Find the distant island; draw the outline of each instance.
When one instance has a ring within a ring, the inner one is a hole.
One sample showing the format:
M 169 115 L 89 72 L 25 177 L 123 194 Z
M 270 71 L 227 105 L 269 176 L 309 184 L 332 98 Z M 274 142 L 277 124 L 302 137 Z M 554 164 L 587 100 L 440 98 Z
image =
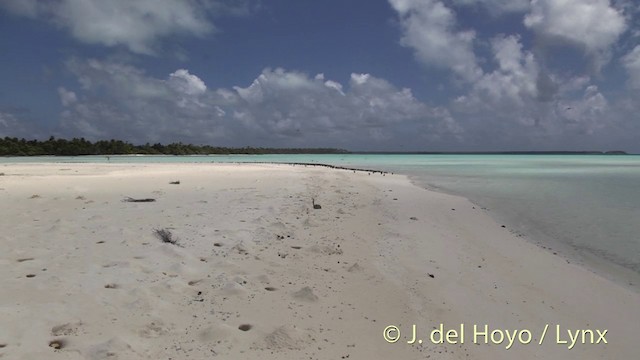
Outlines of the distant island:
M 378 152 L 374 151 L 364 152 L 353 152 L 351 153 L 363 154 L 382 155 L 405 154 L 428 155 L 629 155 L 626 151 L 615 150 L 613 151 L 488 151 L 466 152 L 432 152 L 428 151 L 408 152 Z
M 105 155 L 219 155 L 242 154 L 252 155 L 267 154 L 355 154 L 388 155 L 401 154 L 434 155 L 446 154 L 463 155 L 597 155 L 627 155 L 626 151 L 524 151 L 478 152 L 377 152 L 373 151 L 369 152 L 359 151 L 354 152 L 342 149 L 330 148 L 274 148 L 252 147 L 221 147 L 217 146 L 185 144 L 181 142 L 164 145 L 160 143 L 139 145 L 135 145 L 125 141 L 112 139 L 92 142 L 82 138 L 74 138 L 70 140 L 52 137 L 47 140 L 30 140 L 7 137 L 0 138 L 0 156 L 41 156 L 45 155 L 60 156 Z
M 349 153 L 345 150 L 329 148 L 278 148 L 244 147 L 238 148 L 203 145 L 184 144 L 180 142 L 165 145 L 158 143 L 152 144 L 136 145 L 120 140 L 103 140 L 92 142 L 82 138 L 74 138 L 69 140 L 52 137 L 44 141 L 13 138 L 5 137 L 4 139 L 0 138 L 0 156 L 40 156 L 44 155 L 63 156 L 102 155 L 132 155 L 136 154 L 149 155 L 204 155 L 217 154 L 221 155 L 234 154 L 340 154 Z

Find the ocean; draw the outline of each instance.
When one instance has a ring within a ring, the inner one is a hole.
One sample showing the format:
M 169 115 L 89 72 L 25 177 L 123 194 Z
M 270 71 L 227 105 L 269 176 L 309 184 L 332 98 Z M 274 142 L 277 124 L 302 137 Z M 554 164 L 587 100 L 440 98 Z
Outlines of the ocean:
M 425 188 L 463 196 L 487 210 L 494 219 L 528 239 L 615 280 L 627 275 L 636 280 L 640 274 L 640 156 L 629 155 L 396 155 L 323 154 L 319 155 L 143 156 L 112 156 L 109 161 L 113 163 L 172 162 L 291 162 L 320 163 L 342 166 L 381 170 L 408 175 L 415 184 Z M 40 157 L 0 158 L 0 162 L 108 162 L 105 156 L 87 156 L 83 157 Z

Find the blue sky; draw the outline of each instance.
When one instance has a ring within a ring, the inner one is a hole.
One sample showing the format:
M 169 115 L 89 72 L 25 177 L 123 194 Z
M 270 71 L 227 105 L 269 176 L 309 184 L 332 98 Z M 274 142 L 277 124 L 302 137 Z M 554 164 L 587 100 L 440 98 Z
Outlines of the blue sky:
M 329 0 L 317 1 L 295 0 L 110 0 L 3 0 L 0 4 L 0 135 L 31 138 L 84 137 L 92 140 L 118 138 L 136 143 L 177 141 L 228 146 L 337 147 L 353 150 L 412 150 L 459 151 L 620 149 L 640 153 L 640 4 L 632 0 Z

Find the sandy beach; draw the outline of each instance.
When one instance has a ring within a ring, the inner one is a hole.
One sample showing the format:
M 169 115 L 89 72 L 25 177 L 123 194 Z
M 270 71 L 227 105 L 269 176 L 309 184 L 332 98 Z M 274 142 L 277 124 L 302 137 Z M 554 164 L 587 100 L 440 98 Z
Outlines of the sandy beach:
M 529 242 L 493 220 L 487 212 L 463 198 L 414 187 L 405 176 L 287 165 L 177 164 L 50 164 L 0 164 L 0 359 L 526 359 L 635 359 L 638 355 L 637 337 L 640 332 L 640 295 L 631 288 L 609 280 Z M 155 235 L 156 229 L 170 231 L 176 244 L 164 242 Z M 125 199 L 155 199 L 148 202 L 129 202 Z

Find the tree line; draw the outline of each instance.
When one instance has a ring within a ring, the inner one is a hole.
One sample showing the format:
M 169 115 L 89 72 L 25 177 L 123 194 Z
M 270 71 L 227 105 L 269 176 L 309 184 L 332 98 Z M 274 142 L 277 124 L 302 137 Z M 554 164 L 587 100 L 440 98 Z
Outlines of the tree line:
M 70 140 L 52 137 L 47 140 L 30 140 L 7 137 L 0 139 L 0 156 L 30 156 L 47 155 L 68 156 L 91 155 L 120 155 L 135 154 L 158 155 L 190 155 L 229 154 L 326 154 L 347 153 L 347 150 L 328 148 L 290 148 L 234 147 L 224 147 L 204 145 L 185 144 L 181 142 L 164 145 L 160 143 L 139 145 L 134 145 L 128 142 L 113 139 L 92 142 L 82 138 L 74 138 Z

